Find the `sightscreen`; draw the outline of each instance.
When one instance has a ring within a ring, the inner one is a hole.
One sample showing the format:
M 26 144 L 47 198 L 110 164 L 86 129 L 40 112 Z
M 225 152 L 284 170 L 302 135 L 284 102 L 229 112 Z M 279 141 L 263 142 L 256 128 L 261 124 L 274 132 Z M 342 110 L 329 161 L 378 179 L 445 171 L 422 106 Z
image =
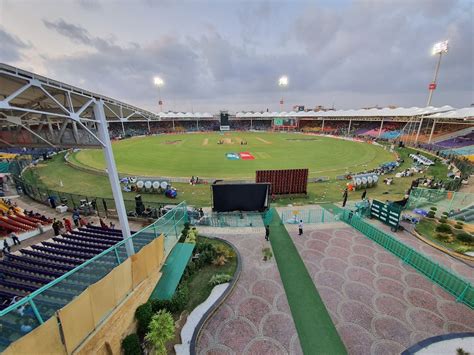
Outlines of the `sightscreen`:
M 308 169 L 287 169 L 285 170 L 268 170 L 256 171 L 256 183 L 270 183 L 270 194 L 280 195 L 281 194 L 307 194 Z
M 265 183 L 250 183 L 246 184 L 216 184 L 212 185 L 213 205 L 213 210 L 217 212 L 246 211 L 263 211 L 268 208 L 268 202 L 269 184 Z
M 274 126 L 279 127 L 296 127 L 297 125 L 296 119 L 292 118 L 274 118 L 273 123 Z

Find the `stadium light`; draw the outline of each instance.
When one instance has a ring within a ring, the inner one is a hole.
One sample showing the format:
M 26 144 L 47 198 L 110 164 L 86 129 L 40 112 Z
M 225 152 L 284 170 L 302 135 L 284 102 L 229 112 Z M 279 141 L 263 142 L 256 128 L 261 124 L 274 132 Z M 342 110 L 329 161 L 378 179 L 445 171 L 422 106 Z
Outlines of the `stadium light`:
M 160 112 L 163 112 L 163 102 L 161 98 L 161 88 L 164 84 L 164 80 L 160 77 L 159 76 L 155 76 L 153 82 L 154 80 L 154 85 L 158 87 L 159 100 Z
M 437 63 L 433 80 L 429 85 L 429 95 L 427 103 L 427 106 L 430 106 L 432 98 L 433 92 L 437 87 L 437 80 L 439 72 L 442 55 L 448 53 L 448 41 L 446 40 L 447 41 L 442 41 L 434 44 L 432 50 L 432 55 L 439 55 Z
M 283 90 L 284 89 L 288 86 L 289 82 L 288 76 L 284 75 L 279 78 L 278 82 L 279 88 L 280 86 Z M 283 96 L 280 101 L 280 106 L 282 112 L 283 110 L 284 101 Z

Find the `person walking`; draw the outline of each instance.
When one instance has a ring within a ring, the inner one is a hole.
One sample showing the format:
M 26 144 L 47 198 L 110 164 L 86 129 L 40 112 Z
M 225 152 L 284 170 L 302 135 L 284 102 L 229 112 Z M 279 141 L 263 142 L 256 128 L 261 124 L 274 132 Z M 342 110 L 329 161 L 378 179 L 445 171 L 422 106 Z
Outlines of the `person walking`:
M 298 235 L 300 236 L 303 235 L 303 222 L 304 221 L 300 220 L 298 225 L 299 233 Z
M 346 187 L 343 194 L 343 200 L 342 207 L 345 207 L 347 201 L 348 195 L 348 190 Z
M 81 216 L 80 218 L 80 214 L 79 211 L 75 208 L 73 212 L 72 217 L 74 223 L 77 229 L 79 227 L 80 223 L 80 221 L 79 223 Z
M 12 232 L 10 235 L 10 237 L 11 237 L 14 244 L 15 245 L 20 245 L 21 243 L 18 237 L 15 233 Z
M 67 232 L 72 232 L 72 230 L 73 230 L 71 221 L 67 218 L 63 218 L 63 223 L 65 228 Z
M 365 188 L 362 194 L 361 199 L 364 200 L 365 199 L 367 194 L 367 190 Z
M 9 253 L 10 253 L 11 248 L 10 247 L 8 244 L 7 240 L 5 239 L 4 238 L 3 245 L 3 252 L 4 254 Z
M 266 225 L 265 228 L 265 240 L 268 241 L 269 241 L 269 237 L 270 231 L 269 225 Z

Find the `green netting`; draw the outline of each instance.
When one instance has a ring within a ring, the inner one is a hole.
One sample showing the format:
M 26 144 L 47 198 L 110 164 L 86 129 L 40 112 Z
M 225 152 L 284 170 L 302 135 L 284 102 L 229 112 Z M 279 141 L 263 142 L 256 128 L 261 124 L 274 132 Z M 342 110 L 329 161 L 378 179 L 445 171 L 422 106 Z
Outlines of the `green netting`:
M 408 246 L 376 227 L 365 221 L 360 217 L 345 209 L 342 214 L 342 220 L 349 224 L 356 229 L 414 268 L 429 279 L 456 297 L 456 300 L 465 304 L 471 308 L 474 308 L 474 288 L 471 283 L 465 280 L 453 272 L 434 262 L 428 257 Z
M 332 214 L 323 208 L 317 209 L 311 209 L 301 210 L 297 208 L 291 210 L 285 210 L 280 213 L 280 217 L 283 223 L 288 224 L 298 224 L 301 219 L 305 224 L 311 224 L 328 223 L 333 222 L 338 220 L 338 216 Z
M 470 193 L 450 191 L 436 189 L 418 188 L 413 188 L 410 194 L 407 206 L 408 209 L 423 209 L 429 211 L 431 207 L 436 207 L 438 212 L 448 212 L 453 214 L 466 209 L 466 217 L 470 217 L 472 213 L 474 219 L 474 209 L 471 214 L 468 208 L 474 205 L 474 194 Z

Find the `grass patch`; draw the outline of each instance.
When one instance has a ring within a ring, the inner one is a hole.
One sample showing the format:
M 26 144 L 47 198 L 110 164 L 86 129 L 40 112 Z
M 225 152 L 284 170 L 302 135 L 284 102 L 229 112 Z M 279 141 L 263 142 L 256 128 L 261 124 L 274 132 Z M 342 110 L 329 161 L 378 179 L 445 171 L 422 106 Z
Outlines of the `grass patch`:
M 440 225 L 436 223 L 437 222 L 427 219 L 422 219 L 417 225 L 415 229 L 419 234 L 433 242 L 453 251 L 460 250 L 467 248 L 469 248 L 465 251 L 474 251 L 474 246 L 467 246 L 466 244 L 459 241 L 455 238 L 449 238 L 452 240 L 448 242 L 447 238 L 442 238 L 438 237 L 438 233 L 435 228 Z

